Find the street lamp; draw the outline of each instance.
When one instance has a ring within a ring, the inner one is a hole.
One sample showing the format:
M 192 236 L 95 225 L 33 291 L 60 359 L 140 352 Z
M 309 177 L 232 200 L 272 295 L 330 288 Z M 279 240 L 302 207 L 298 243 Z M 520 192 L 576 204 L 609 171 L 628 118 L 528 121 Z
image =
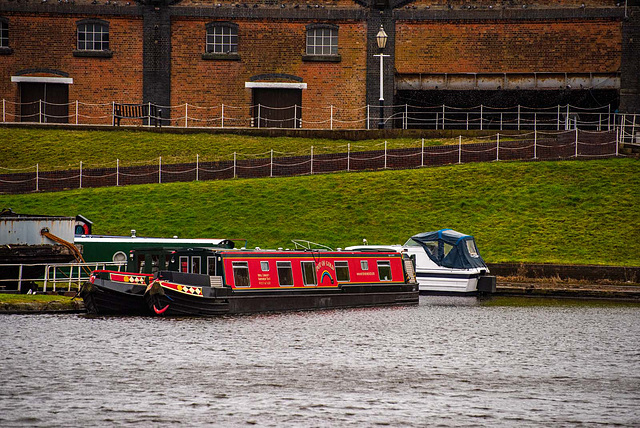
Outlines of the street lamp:
M 384 30 L 382 24 L 379 31 L 376 36 L 377 45 L 380 50 L 380 54 L 374 55 L 380 57 L 380 95 L 379 99 L 380 107 L 380 111 L 378 128 L 383 129 L 385 125 L 384 118 L 384 106 L 383 83 L 383 58 L 391 55 L 385 55 L 382 53 L 386 46 L 388 36 Z

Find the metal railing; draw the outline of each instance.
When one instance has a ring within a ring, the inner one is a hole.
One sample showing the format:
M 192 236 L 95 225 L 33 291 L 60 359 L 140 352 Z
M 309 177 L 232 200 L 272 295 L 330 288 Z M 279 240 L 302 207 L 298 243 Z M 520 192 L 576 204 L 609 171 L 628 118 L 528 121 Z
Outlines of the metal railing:
M 298 105 L 276 108 L 259 104 L 255 105 L 235 106 L 224 104 L 212 106 L 199 106 L 187 103 L 171 106 L 149 103 L 139 104 L 145 113 L 135 117 L 123 117 L 118 114 L 117 106 L 133 103 L 86 103 L 77 101 L 61 104 L 56 104 L 40 100 L 29 103 L 16 103 L 2 99 L 2 123 L 23 122 L 44 124 L 51 123 L 62 123 L 80 125 L 113 125 L 120 119 L 125 124 L 151 127 L 159 123 L 164 126 L 191 128 L 252 128 L 269 127 L 296 129 L 300 128 L 319 129 L 373 129 L 380 121 L 379 106 L 373 105 L 351 108 L 345 108 L 332 105 L 321 107 L 305 107 Z M 389 127 L 400 129 L 533 130 L 568 130 L 576 128 L 599 131 L 611 131 L 619 120 L 619 114 L 612 112 L 610 105 L 593 108 L 574 106 L 569 104 L 540 108 L 519 105 L 499 108 L 481 105 L 463 108 L 445 105 L 421 106 L 403 104 L 387 106 L 383 109 L 388 115 L 381 119 Z
M 22 292 L 25 286 L 31 287 L 35 285 L 39 291 L 47 292 L 49 290 L 56 292 L 60 288 L 60 284 L 64 284 L 64 288 L 69 292 L 74 288 L 78 291 L 83 283 L 89 280 L 90 275 L 93 270 L 104 269 L 121 271 L 126 266 L 126 262 L 87 262 L 85 263 L 51 263 L 29 264 L 0 264 L 0 270 L 6 273 L 0 280 L 0 287 L 7 289 L 9 286 L 12 290 L 15 284 L 17 285 L 16 292 Z

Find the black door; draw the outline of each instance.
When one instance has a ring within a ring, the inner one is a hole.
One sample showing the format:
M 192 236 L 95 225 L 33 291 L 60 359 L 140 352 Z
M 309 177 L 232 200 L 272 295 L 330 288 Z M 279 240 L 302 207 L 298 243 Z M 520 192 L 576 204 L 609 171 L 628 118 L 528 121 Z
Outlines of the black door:
M 279 89 L 253 88 L 253 107 L 252 116 L 258 120 L 254 126 L 265 127 L 288 128 L 300 128 L 302 96 L 302 89 Z
M 68 123 L 68 84 L 38 83 L 20 83 L 21 117 L 21 122 L 60 123 Z

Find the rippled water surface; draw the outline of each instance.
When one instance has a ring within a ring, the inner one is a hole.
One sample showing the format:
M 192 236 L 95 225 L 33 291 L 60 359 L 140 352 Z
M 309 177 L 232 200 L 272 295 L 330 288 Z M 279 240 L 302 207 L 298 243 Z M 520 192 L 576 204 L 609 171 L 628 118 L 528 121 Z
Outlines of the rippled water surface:
M 91 317 L 84 315 L 0 315 L 0 426 L 102 426 L 106 425 L 267 426 L 550 426 L 619 424 L 625 426 L 640 425 L 640 306 L 583 303 L 554 305 L 549 299 L 540 304 L 506 299 L 482 302 L 472 298 L 422 297 L 419 307 L 359 309 L 200 319 L 187 318 Z

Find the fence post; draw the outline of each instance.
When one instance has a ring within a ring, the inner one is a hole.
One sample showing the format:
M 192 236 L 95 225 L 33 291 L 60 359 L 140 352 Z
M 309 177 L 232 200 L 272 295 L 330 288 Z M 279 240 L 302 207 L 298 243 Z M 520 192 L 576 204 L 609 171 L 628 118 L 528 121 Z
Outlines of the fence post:
M 224 128 L 224 104 L 222 104 L 221 107 L 221 127 Z
M 119 159 L 117 159 L 116 162 L 116 186 L 119 186 Z
M 615 142 L 616 150 L 616 154 L 615 152 L 616 157 L 618 156 L 619 152 L 619 130 L 620 129 L 616 128 L 616 144 Z
M 442 114 L 443 112 L 442 119 L 442 128 L 444 131 L 445 127 L 445 106 L 443 103 L 443 109 Z
M 405 124 L 404 129 L 408 129 L 408 104 L 405 104 Z
M 260 128 L 260 120 L 261 110 L 261 106 L 262 105 L 258 104 L 257 115 L 257 120 L 258 126 L 256 127 Z
M 76 119 L 75 124 L 78 125 L 79 108 L 79 104 L 78 100 L 75 101 L 76 113 Z
M 199 154 L 197 154 L 196 157 L 196 181 L 199 181 Z
M 500 112 L 500 125 L 499 130 L 503 130 L 503 112 Z
M 570 108 L 569 104 L 567 104 L 566 109 L 566 115 L 565 126 L 565 130 L 569 130 L 570 128 L 570 115 L 569 117 L 570 112 Z
M 435 127 L 436 130 L 438 130 L 439 117 L 439 113 L 437 112 L 436 111 Z
M 115 101 L 112 101 L 112 126 L 115 126 Z
M 185 103 L 185 128 L 189 127 L 188 126 L 188 103 Z
M 458 163 L 461 164 L 461 153 L 462 155 L 461 147 L 461 143 L 462 137 L 460 134 L 459 139 L 459 158 Z
M 271 149 L 270 154 L 270 177 L 273 177 L 273 149 Z
M 387 142 L 385 139 L 384 146 L 384 169 L 387 169 Z
M 36 192 L 39 191 L 39 164 L 36 164 Z
M 150 128 L 151 124 L 151 102 L 148 102 L 148 125 Z
M 611 106 L 609 103 L 608 107 L 607 124 L 607 128 L 609 132 L 611 129 Z
M 424 167 L 424 138 L 422 138 L 421 149 L 421 167 Z
M 333 105 L 330 105 L 330 129 L 333 130 Z
M 6 122 L 6 113 L 5 115 L 6 109 L 6 101 L 7 100 L 3 99 L 3 120 L 1 121 Z
M 496 154 L 496 161 L 499 161 L 499 148 L 500 136 L 498 132 L 497 137 Z
M 560 105 L 558 105 L 557 110 L 558 110 L 557 117 L 557 129 L 559 132 L 560 128 Z
M 466 130 L 469 130 L 469 114 L 467 111 L 466 116 Z
M 575 156 L 577 159 L 578 155 L 578 129 L 576 125 L 575 132 Z
M 537 113 L 538 112 L 534 113 L 534 133 L 536 132 L 537 128 Z
M 520 130 L 521 114 L 521 107 L 518 103 L 517 110 L 517 130 Z
M 367 128 L 365 129 L 369 130 L 370 128 L 370 106 L 371 105 L 367 104 Z
M 537 130 L 534 130 L 534 160 L 537 159 Z
M 47 287 L 47 285 L 49 278 L 49 268 L 48 264 L 45 268 L 44 278 L 43 285 L 44 289 L 48 288 Z
M 483 106 L 481 103 L 480 108 L 480 130 L 483 130 Z
M 236 167 L 237 169 L 237 161 L 236 152 L 234 152 L 234 158 L 233 156 L 234 161 L 233 166 L 233 178 L 236 178 L 237 176 L 236 171 L 237 173 Z
M 350 143 L 348 143 L 348 147 L 347 160 L 347 170 L 349 173 L 350 169 Z
M 39 123 L 42 123 L 42 104 L 43 102 L 40 98 L 39 103 Z
M 161 166 L 162 164 L 161 159 L 161 155 L 159 158 L 159 174 L 158 181 L 159 179 L 158 183 L 161 184 Z
M 310 175 L 313 175 L 313 151 L 314 147 L 312 145 L 311 148 L 310 165 Z
M 17 288 L 19 294 L 21 291 L 22 275 L 23 269 L 23 265 L 21 264 L 19 265 L 18 280 L 18 286 Z
M 79 174 L 79 187 L 81 190 L 82 186 L 82 161 L 80 161 Z

